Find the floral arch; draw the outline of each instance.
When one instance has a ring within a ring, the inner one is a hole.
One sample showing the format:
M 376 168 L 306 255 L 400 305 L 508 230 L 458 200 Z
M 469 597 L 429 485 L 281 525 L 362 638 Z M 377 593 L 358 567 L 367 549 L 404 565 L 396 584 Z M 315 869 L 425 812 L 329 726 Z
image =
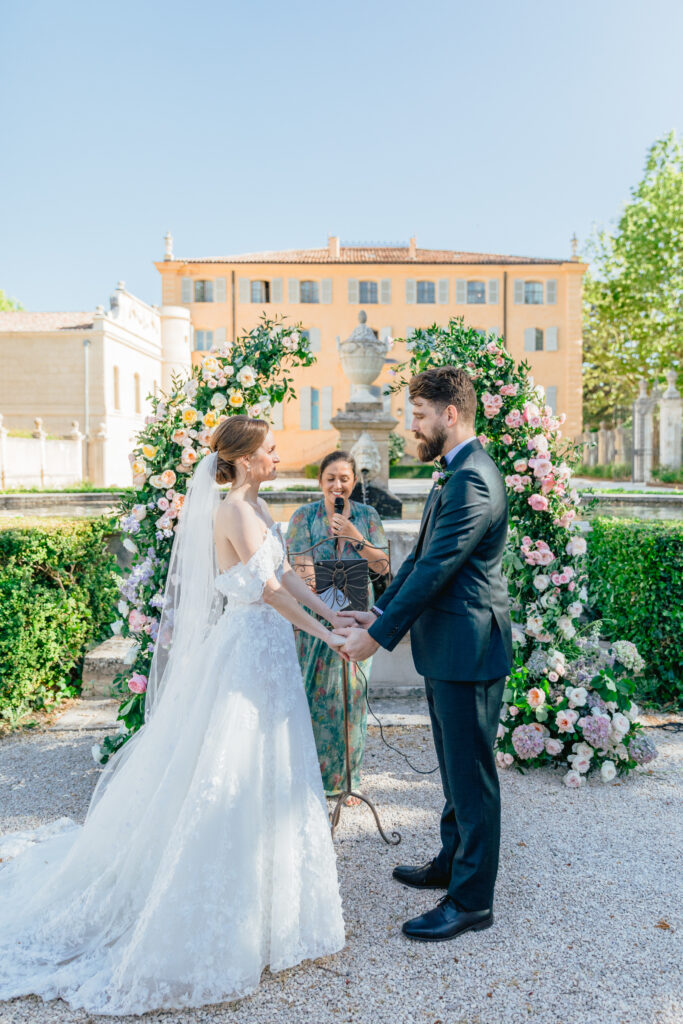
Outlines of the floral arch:
M 446 326 L 416 331 L 409 341 L 410 359 L 398 367 L 391 391 L 403 389 L 411 375 L 434 365 L 465 365 L 479 395 L 477 430 L 505 478 L 510 505 L 510 527 L 505 567 L 510 585 L 515 662 L 504 698 L 496 755 L 500 766 L 533 767 L 545 764 L 570 765 L 564 779 L 567 786 L 581 786 L 589 772 L 598 770 L 605 782 L 657 756 L 636 720 L 637 709 L 630 698 L 643 663 L 634 645 L 626 641 L 603 645 L 594 626 L 580 624 L 588 599 L 585 540 L 575 519 L 580 497 L 570 484 L 578 450 L 560 433 L 564 417 L 553 415 L 525 362 L 517 366 L 499 338 L 485 338 L 457 317 Z M 266 417 L 274 404 L 294 397 L 292 367 L 311 365 L 314 360 L 300 326 L 290 327 L 264 317 L 256 329 L 204 358 L 188 380 L 175 379 L 170 395 L 152 399 L 152 411 L 131 455 L 135 494 L 123 500 L 120 512 L 125 545 L 134 557 L 131 573 L 120 584 L 119 618 L 112 624 L 113 633 L 134 638 L 126 672 L 117 681 L 124 694 L 119 711 L 120 731 L 94 751 L 103 763 L 144 721 L 144 693 L 158 631 L 166 576 L 175 527 L 194 466 L 208 451 L 210 432 L 225 415 L 247 412 Z

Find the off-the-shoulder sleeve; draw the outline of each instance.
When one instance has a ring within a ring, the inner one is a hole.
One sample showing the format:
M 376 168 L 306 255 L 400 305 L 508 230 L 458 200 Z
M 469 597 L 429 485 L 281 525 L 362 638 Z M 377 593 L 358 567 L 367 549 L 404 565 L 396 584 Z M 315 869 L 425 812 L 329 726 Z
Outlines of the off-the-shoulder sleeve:
M 312 543 L 310 525 L 310 505 L 303 505 L 296 510 L 290 520 L 287 532 L 287 546 L 291 554 L 295 554 L 303 551 L 311 547 Z

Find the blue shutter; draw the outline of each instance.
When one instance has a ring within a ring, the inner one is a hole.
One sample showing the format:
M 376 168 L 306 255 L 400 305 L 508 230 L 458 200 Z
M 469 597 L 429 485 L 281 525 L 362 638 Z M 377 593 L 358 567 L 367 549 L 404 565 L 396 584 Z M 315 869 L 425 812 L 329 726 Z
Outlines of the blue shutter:
M 316 327 L 312 327 L 308 329 L 309 344 L 311 352 L 321 352 L 321 329 Z
M 546 281 L 545 299 L 547 304 L 555 305 L 557 301 L 557 281 L 553 279 Z
M 321 300 L 323 304 L 331 304 L 332 302 L 333 290 L 332 279 L 322 279 L 321 286 Z
M 524 329 L 524 350 L 527 352 L 535 352 L 536 328 L 534 327 L 529 327 Z
M 299 280 L 290 278 L 288 281 L 288 299 L 290 303 L 299 303 L 300 299 L 299 292 Z
M 214 298 L 215 302 L 226 303 L 226 277 L 220 277 L 215 279 L 215 289 Z
M 550 386 L 545 389 L 546 398 L 545 399 L 545 403 L 551 407 L 554 416 L 557 412 L 557 386 Z
M 448 279 L 439 279 L 438 284 L 438 304 L 448 304 L 449 298 L 449 283 Z
M 214 346 L 216 347 L 223 346 L 226 341 L 226 327 L 218 327 L 214 332 Z
M 382 279 L 380 282 L 380 304 L 391 304 L 391 279 Z
M 271 408 L 271 423 L 274 430 L 282 430 L 284 426 L 284 406 L 282 402 L 278 402 Z
M 348 279 L 348 300 L 349 304 L 357 304 L 359 301 L 359 283 L 357 279 Z
M 332 429 L 331 421 L 332 413 L 333 390 L 332 386 L 326 386 L 321 389 L 320 396 L 320 423 L 321 429 L 326 430 Z
M 524 304 L 525 296 L 525 281 L 520 279 L 514 279 L 514 304 Z
M 558 327 L 548 327 L 545 331 L 545 344 L 544 346 L 546 351 L 558 351 Z
M 416 298 L 417 284 L 415 279 L 406 279 L 405 284 L 405 300 L 407 304 L 416 304 Z
M 497 279 L 493 279 L 488 281 L 488 304 L 498 304 L 499 287 L 499 283 Z
M 467 303 L 467 282 L 463 279 L 456 279 L 456 304 L 463 305 Z
M 312 390 L 310 386 L 300 387 L 299 397 L 300 428 L 303 430 L 311 430 L 311 392 Z
M 283 301 L 283 278 L 274 278 L 271 282 L 271 302 L 281 304 Z
M 182 303 L 191 303 L 193 299 L 192 294 L 192 279 L 188 277 L 183 277 L 181 284 L 181 299 Z
M 243 278 L 239 278 L 238 283 L 238 299 L 241 304 L 245 304 L 249 303 L 251 298 L 250 291 L 250 283 L 249 279 Z

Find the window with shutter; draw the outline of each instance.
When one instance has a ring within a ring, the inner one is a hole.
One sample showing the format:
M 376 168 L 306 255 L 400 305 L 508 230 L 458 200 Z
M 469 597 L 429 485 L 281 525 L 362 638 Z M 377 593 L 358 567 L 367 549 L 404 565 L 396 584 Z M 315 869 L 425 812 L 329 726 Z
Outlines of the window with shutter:
M 245 278 L 239 278 L 238 283 L 238 299 L 241 304 L 246 304 L 250 302 L 250 281 Z
M 300 387 L 299 396 L 300 394 L 299 408 L 300 428 L 303 430 L 311 430 L 311 386 Z
M 557 282 L 554 278 L 546 282 L 546 304 L 554 305 L 557 301 Z
M 488 304 L 498 304 L 499 288 L 499 283 L 497 279 L 493 279 L 488 281 Z
M 192 303 L 192 279 L 188 277 L 183 277 L 181 281 L 181 299 L 182 303 Z
M 380 304 L 391 304 L 391 279 L 382 279 L 380 283 Z
M 348 290 L 348 300 L 349 304 L 357 304 L 359 300 L 359 283 L 357 279 L 349 279 L 347 284 Z
M 271 282 L 271 303 L 283 303 L 283 278 L 274 278 Z
M 382 340 L 388 340 L 392 339 L 392 327 L 381 327 L 379 333 L 379 338 Z
M 378 300 L 378 287 L 376 282 L 372 281 L 359 281 L 359 301 L 361 305 L 372 304 L 377 304 Z
M 315 430 L 320 429 L 320 391 L 316 388 L 311 388 L 310 405 L 310 429 Z
M 321 389 L 320 398 L 320 413 L 321 429 L 328 430 L 332 429 L 331 420 L 333 410 L 332 406 L 333 394 L 333 390 L 332 386 L 326 386 Z
M 544 291 L 542 282 L 524 281 L 524 304 L 543 304 L 543 295 Z
M 532 352 L 536 350 L 535 340 L 536 338 L 536 328 L 530 327 L 524 329 L 524 350 L 527 352 Z
M 194 283 L 194 302 L 213 302 L 213 281 L 209 280 L 196 280 Z
M 225 277 L 220 277 L 215 279 L 215 302 L 226 303 L 226 281 Z
M 558 327 L 548 327 L 545 331 L 545 351 L 558 351 Z
M 216 347 L 223 346 L 226 342 L 226 327 L 218 327 L 214 332 L 214 344 Z
M 463 279 L 457 279 L 455 283 L 456 285 L 456 304 L 461 305 L 466 304 L 467 299 L 466 295 L 467 289 L 467 282 Z
M 486 302 L 486 284 L 482 281 L 467 281 L 467 304 L 482 304 Z
M 250 281 L 251 296 L 250 294 L 250 302 L 258 304 L 265 304 L 270 302 L 270 282 L 263 280 Z
M 404 425 L 406 429 L 410 429 L 412 423 L 413 407 L 409 397 L 408 389 L 406 388 L 403 394 L 405 406 L 404 407 Z
M 209 351 L 212 349 L 214 341 L 214 335 L 213 331 L 207 330 L 195 330 L 195 350 L 200 351 Z
M 525 292 L 524 288 L 525 282 L 520 279 L 514 279 L 514 291 L 513 300 L 514 304 L 524 304 L 524 296 Z
M 405 300 L 407 304 L 414 304 L 416 300 L 417 283 L 415 279 L 406 279 L 405 284 Z
M 307 330 L 311 352 L 321 352 L 321 329 L 316 327 L 312 327 Z
M 300 301 L 299 288 L 299 279 L 288 279 L 288 301 L 291 303 L 297 303 Z
M 436 299 L 434 282 L 430 281 L 417 281 L 417 304 L 434 304 Z
M 321 283 L 322 289 L 322 304 L 332 304 L 333 288 L 332 279 L 323 279 Z
M 318 304 L 320 300 L 319 293 L 319 284 L 317 281 L 305 280 L 300 282 L 299 297 L 300 303 L 314 304 Z
M 554 416 L 557 412 L 557 386 L 550 386 L 545 389 L 545 401 L 546 405 L 550 406 Z
M 440 279 L 438 282 L 438 304 L 447 304 L 449 300 L 449 283 L 448 279 Z

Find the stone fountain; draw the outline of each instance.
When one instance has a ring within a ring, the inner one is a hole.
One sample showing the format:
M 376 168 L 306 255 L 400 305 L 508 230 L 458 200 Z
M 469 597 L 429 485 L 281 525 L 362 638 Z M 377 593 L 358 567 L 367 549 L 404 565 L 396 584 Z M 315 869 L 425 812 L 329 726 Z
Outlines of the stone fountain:
M 382 400 L 369 389 L 384 366 L 389 346 L 387 339 L 379 339 L 367 325 L 367 314 L 361 310 L 358 317 L 359 324 L 345 341 L 336 340 L 343 371 L 351 383 L 351 396 L 344 409 L 331 419 L 331 424 L 340 434 L 341 448 L 351 452 L 356 460 L 360 476 L 359 482 L 351 498 L 373 505 L 382 517 L 400 519 L 402 504 L 388 489 L 389 471 L 389 435 L 399 422 L 384 408 Z

